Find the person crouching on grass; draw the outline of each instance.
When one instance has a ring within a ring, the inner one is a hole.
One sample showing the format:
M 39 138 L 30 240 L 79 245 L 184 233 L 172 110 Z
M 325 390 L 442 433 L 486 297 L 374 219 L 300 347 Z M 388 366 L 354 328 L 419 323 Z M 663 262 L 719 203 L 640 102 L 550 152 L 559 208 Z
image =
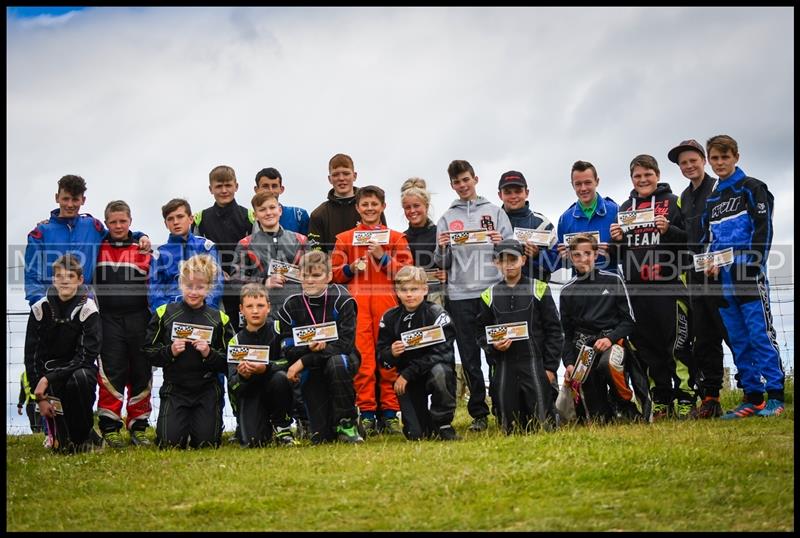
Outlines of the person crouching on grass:
M 555 382 L 563 341 L 558 313 L 546 282 L 526 277 L 521 273 L 528 259 L 524 254 L 524 245 L 515 239 L 506 239 L 494 245 L 494 262 L 503 276 L 502 281 L 487 288 L 481 295 L 481 306 L 477 321 L 481 329 L 478 338 L 488 358 L 492 358 L 496 364 L 495 377 L 499 425 L 506 434 L 512 434 L 515 429 L 528 432 L 541 426 L 551 430 L 555 423 Z M 529 338 L 513 341 L 507 338 L 489 345 L 485 334 L 485 326 L 525 321 L 527 325 Z
M 395 289 L 401 304 L 385 312 L 380 321 L 376 351 L 377 359 L 388 368 L 397 368 L 398 375 L 394 383 L 394 389 L 400 404 L 404 435 L 411 440 L 433 437 L 443 440 L 458 440 L 459 438 L 451 424 L 456 410 L 455 390 L 456 386 L 454 349 L 455 331 L 448 313 L 440 306 L 425 299 L 428 289 L 425 269 L 413 266 L 404 266 L 395 276 Z M 446 341 L 418 349 L 408 349 L 400 336 L 404 332 L 434 325 L 441 326 Z M 431 403 L 428 408 L 429 395 Z
M 93 451 L 99 438 L 93 430 L 93 410 L 97 381 L 97 362 L 101 345 L 101 324 L 96 303 L 88 295 L 88 288 L 84 285 L 83 268 L 75 255 L 67 254 L 53 262 L 53 283 L 44 296 L 31 306 L 25 341 L 25 368 L 27 377 L 31 382 L 41 415 L 46 421 L 49 446 L 55 451 L 67 453 Z M 60 399 L 63 414 L 57 412 L 51 401 L 53 397 Z
M 243 286 L 240 293 L 240 310 L 247 324 L 229 341 L 229 346 L 248 345 L 269 346 L 269 363 L 261 363 L 244 360 L 228 364 L 228 384 L 232 404 L 236 407 L 240 444 L 245 447 L 262 446 L 274 439 L 279 446 L 293 446 L 297 444 L 290 428 L 291 422 L 290 411 L 293 403 L 292 386 L 286 375 L 287 360 L 280 358 L 280 346 L 274 323 L 267 318 L 270 308 L 266 287 L 257 283 L 248 283 Z
M 232 329 L 227 314 L 209 306 L 205 302 L 220 268 L 211 256 L 202 254 L 193 256 L 180 264 L 179 279 L 182 301 L 159 306 L 150 321 L 143 350 L 152 365 L 163 369 L 163 382 L 160 392 L 160 407 L 156 430 L 156 440 L 159 448 L 219 446 L 221 434 L 221 387 L 216 375 L 227 372 L 226 344 L 232 336 Z
M 282 350 L 290 365 L 287 372 L 288 380 L 299 384 L 309 420 L 310 440 L 315 445 L 336 440 L 350 444 L 363 443 L 363 439 L 357 430 L 357 415 L 353 378 L 359 368 L 360 357 L 355 345 L 356 321 L 356 302 L 343 285 L 331 284 L 332 272 L 329 255 L 321 251 L 310 251 L 302 257 L 299 264 L 303 292 L 289 296 L 275 314 Z M 337 336 L 336 340 L 311 342 L 307 345 L 297 345 L 294 339 L 293 328 L 322 324 L 335 321 Z
M 571 382 L 579 351 L 584 345 L 592 347 L 596 354 L 582 386 L 583 390 L 584 413 L 578 412 L 578 417 L 608 421 L 619 415 L 634 420 L 651 420 L 652 406 L 649 395 L 648 380 L 634 355 L 627 351 L 621 359 L 618 348 L 612 358 L 612 349 L 617 345 L 625 349 L 624 340 L 634 332 L 634 318 L 624 281 L 615 273 L 597 269 L 598 244 L 594 236 L 582 233 L 573 237 L 568 246 L 569 257 L 577 274 L 561 288 L 559 307 L 564 334 L 563 361 L 565 368 L 565 383 Z M 633 402 L 634 393 L 643 406 L 641 414 Z M 634 386 L 634 392 L 629 388 L 627 382 L 629 375 Z

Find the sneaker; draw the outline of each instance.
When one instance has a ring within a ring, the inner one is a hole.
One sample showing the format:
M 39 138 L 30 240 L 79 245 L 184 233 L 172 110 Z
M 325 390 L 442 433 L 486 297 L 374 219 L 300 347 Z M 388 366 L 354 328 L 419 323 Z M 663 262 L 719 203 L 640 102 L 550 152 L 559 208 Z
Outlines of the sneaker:
M 152 445 L 152 443 L 146 435 L 145 430 L 135 430 L 130 432 L 131 442 L 134 446 L 141 447 L 148 447 Z
M 485 431 L 488 427 L 488 422 L 486 416 L 473 419 L 468 431 L 479 432 Z
M 760 405 L 755 405 L 749 402 L 742 402 L 737 408 L 722 415 L 721 419 L 726 420 L 731 420 L 745 418 L 753 416 L 760 411 L 764 410 L 766 406 L 766 402 L 762 402 Z
M 299 443 L 292 434 L 291 429 L 287 427 L 288 428 L 282 429 L 276 429 L 274 436 L 276 442 L 278 446 L 297 446 Z
M 678 400 L 675 406 L 675 414 L 677 418 L 682 420 L 690 418 L 696 407 L 695 405 L 695 401 L 689 400 Z
M 778 416 L 783 413 L 784 409 L 785 409 L 784 404 L 781 400 L 771 399 L 766 402 L 766 406 L 755 414 L 762 417 Z
M 362 417 L 360 422 L 364 433 L 365 437 L 372 437 L 378 434 L 377 425 L 376 419 L 372 418 L 364 418 Z
M 358 433 L 353 421 L 349 419 L 341 419 L 336 429 L 338 441 L 352 444 L 363 443 L 364 441 L 362 437 Z
M 121 435 L 119 431 L 114 430 L 105 432 L 102 435 L 105 445 L 113 449 L 122 449 L 126 447 L 126 444 Z
M 705 419 L 721 417 L 724 414 L 718 397 L 713 397 L 709 396 L 704 398 L 700 406 L 694 409 L 690 414 L 690 418 L 697 419 Z
M 652 407 L 653 417 L 653 421 L 663 420 L 674 414 L 673 406 L 670 402 L 670 404 L 654 402 Z
M 383 424 L 383 432 L 387 434 L 392 435 L 402 434 L 402 429 L 400 419 L 396 417 L 390 418 L 385 418 Z
M 444 425 L 439 428 L 438 433 L 438 438 L 443 441 L 454 441 L 462 439 L 451 425 Z

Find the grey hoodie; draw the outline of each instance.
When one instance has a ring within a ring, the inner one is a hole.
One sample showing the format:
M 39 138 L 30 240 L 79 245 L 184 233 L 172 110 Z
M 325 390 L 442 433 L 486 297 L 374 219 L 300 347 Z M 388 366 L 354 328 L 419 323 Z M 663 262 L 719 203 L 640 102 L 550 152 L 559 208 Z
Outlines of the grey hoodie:
M 448 271 L 447 286 L 447 296 L 452 300 L 458 300 L 478 298 L 485 289 L 501 280 L 502 275 L 493 263 L 493 245 L 489 244 L 454 246 L 441 247 L 437 245 L 434 258 L 436 265 Z M 507 215 L 501 208 L 479 195 L 475 201 L 455 200 L 437 223 L 437 235 L 447 231 L 486 229 L 499 231 L 504 239 L 513 238 L 513 229 Z

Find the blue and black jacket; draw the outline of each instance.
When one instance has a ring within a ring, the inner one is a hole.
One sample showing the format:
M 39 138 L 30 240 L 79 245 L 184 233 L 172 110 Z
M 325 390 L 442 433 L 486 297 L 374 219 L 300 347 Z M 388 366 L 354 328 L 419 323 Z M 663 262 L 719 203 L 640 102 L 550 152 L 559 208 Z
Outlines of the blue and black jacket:
M 766 271 L 766 265 L 773 237 L 772 216 L 774 205 L 774 197 L 769 191 L 766 184 L 759 180 L 748 176 L 738 166 L 730 177 L 720 181 L 707 199 L 701 225 L 703 232 L 701 243 L 709 245 L 709 251 L 720 251 L 730 247 L 734 253 L 734 264 L 720 269 L 730 274 L 731 280 L 738 296 L 742 291 L 756 299 L 759 295 L 751 293 L 750 287 L 755 285 L 757 277 Z

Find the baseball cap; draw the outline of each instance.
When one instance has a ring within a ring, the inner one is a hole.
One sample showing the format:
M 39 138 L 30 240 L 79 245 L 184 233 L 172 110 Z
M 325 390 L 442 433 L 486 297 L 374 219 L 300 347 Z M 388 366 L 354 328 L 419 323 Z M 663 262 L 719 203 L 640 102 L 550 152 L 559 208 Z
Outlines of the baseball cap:
M 524 255 L 524 247 L 517 239 L 506 239 L 494 245 L 494 258 L 498 258 L 503 253 L 508 253 L 519 257 Z
M 498 190 L 500 190 L 504 187 L 508 186 L 515 185 L 523 187 L 527 189 L 528 187 L 526 180 L 524 176 L 521 172 L 515 171 L 508 171 L 502 174 L 498 186 Z
M 683 141 L 668 152 L 668 158 L 672 163 L 678 164 L 678 158 L 680 153 L 687 150 L 697 151 L 705 158 L 706 156 L 704 148 L 700 143 L 693 139 Z

